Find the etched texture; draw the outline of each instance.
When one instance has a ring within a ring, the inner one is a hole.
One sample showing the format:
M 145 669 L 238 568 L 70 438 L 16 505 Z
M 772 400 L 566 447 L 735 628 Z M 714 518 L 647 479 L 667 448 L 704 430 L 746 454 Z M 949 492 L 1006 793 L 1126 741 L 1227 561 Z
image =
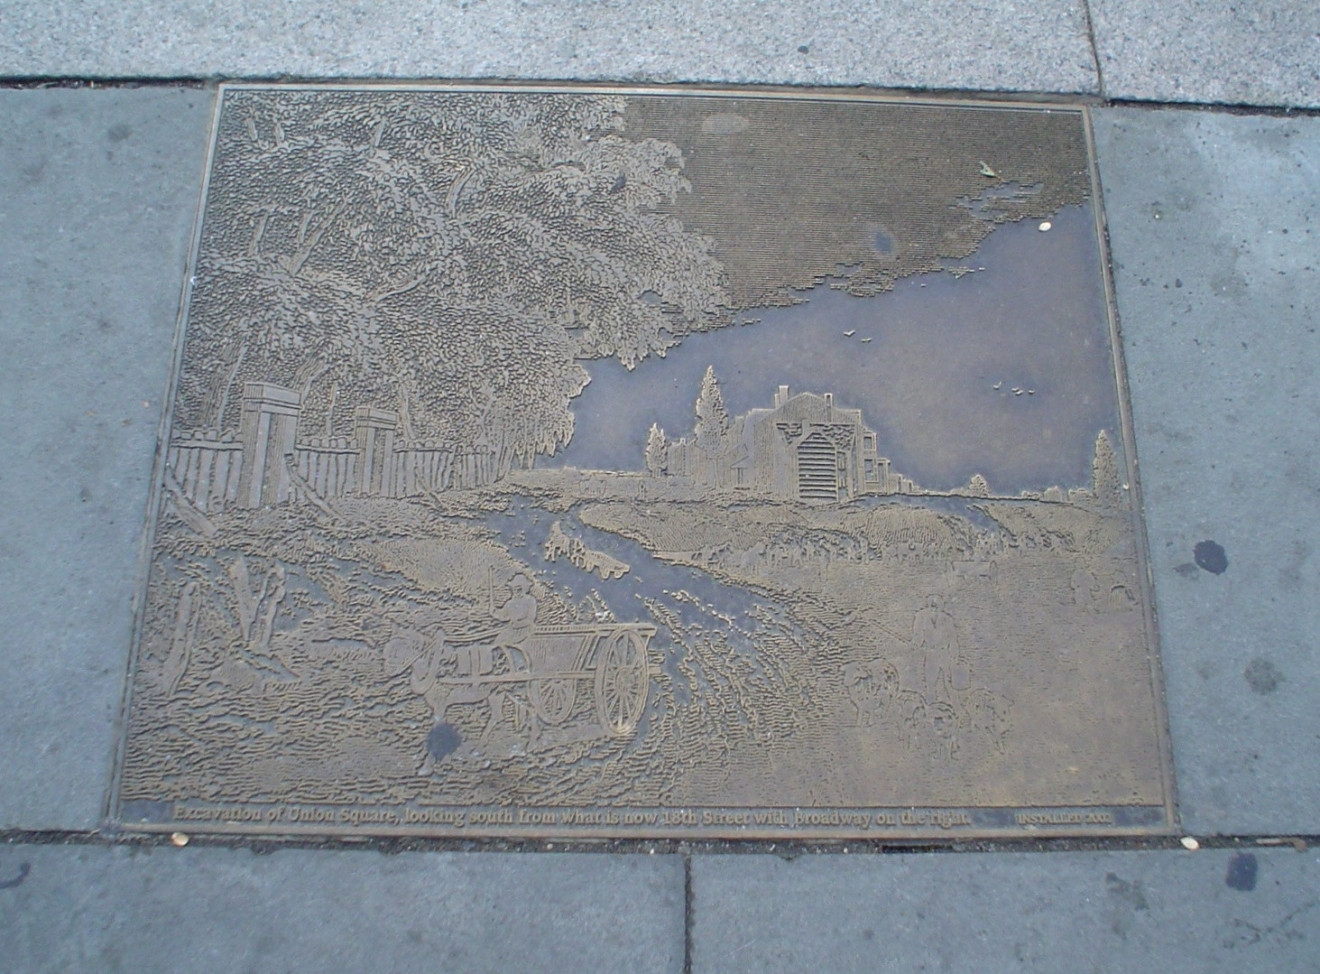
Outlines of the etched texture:
M 679 140 L 685 149 L 686 173 L 696 184 L 718 186 L 718 192 L 682 194 L 666 208 L 712 237 L 729 278 L 733 299 L 741 306 L 792 303 L 801 298 L 794 292 L 849 269 L 842 286 L 855 295 L 870 295 L 890 288 L 898 277 L 938 270 L 946 261 L 967 258 L 995 226 L 1027 217 L 1042 217 L 1090 195 L 1086 147 L 1074 113 L 1039 113 L 1006 125 L 1003 111 L 969 107 L 861 104 L 823 100 L 786 113 L 781 102 L 763 99 L 682 99 L 632 98 L 626 113 L 629 131 Z
M 836 402 L 827 373 L 808 391 L 766 377 L 763 401 L 727 403 L 714 366 L 691 378 L 663 359 L 684 341 L 757 342 L 756 307 L 805 307 L 831 289 L 863 308 L 881 307 L 900 278 L 955 280 L 999 271 L 961 264 L 996 227 L 1088 205 L 1088 168 L 1079 113 L 626 94 L 235 89 L 224 92 L 177 386 L 116 801 L 126 826 L 498 834 L 999 834 L 1027 829 L 1144 831 L 1169 827 L 1169 796 L 1138 523 L 1132 510 L 1117 389 L 1110 377 L 1081 439 L 1091 473 L 1081 481 L 939 483 L 890 459 L 892 390 L 853 387 L 861 402 Z M 635 459 L 626 469 L 582 469 L 561 457 L 575 434 L 574 405 L 608 359 L 627 377 L 651 369 L 692 404 L 690 429 L 637 428 Z M 1066 395 L 1060 375 L 1038 390 L 985 380 L 983 393 L 1052 451 L 1049 399 Z M 904 324 L 888 319 L 875 334 L 804 323 L 784 362 L 818 342 L 846 340 L 890 355 Z M 1079 299 L 1067 327 L 1108 348 L 1106 305 Z M 708 165 L 697 130 L 722 137 L 755 131 L 746 156 Z M 1043 342 L 1059 309 L 1022 313 Z M 939 363 L 911 360 L 910 369 L 939 384 Z M 812 130 L 810 153 L 782 136 Z M 862 145 L 876 145 L 875 161 L 853 165 Z

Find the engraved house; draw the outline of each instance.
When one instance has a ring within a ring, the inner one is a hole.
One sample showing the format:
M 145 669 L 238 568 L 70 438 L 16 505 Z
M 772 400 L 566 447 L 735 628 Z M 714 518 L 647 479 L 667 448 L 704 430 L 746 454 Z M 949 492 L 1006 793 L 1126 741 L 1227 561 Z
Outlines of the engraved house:
M 773 408 L 752 409 L 732 422 L 727 439 L 729 464 L 735 485 L 751 487 L 781 497 L 810 502 L 837 502 L 872 493 L 888 493 L 889 460 L 878 455 L 876 433 L 863 423 L 861 410 L 837 407 L 832 393 L 817 394 L 806 392 L 791 395 L 789 386 L 781 384 L 775 392 Z
M 809 503 L 839 503 L 866 495 L 911 492 L 912 482 L 891 470 L 889 459 L 879 455 L 876 432 L 865 425 L 861 410 L 835 405 L 833 393 L 792 393 L 788 385 L 780 385 L 774 395 L 772 408 L 755 408 L 726 422 L 718 435 L 702 437 L 700 429 L 691 439 L 685 438 L 669 443 L 666 472 L 672 476 L 685 476 L 716 487 L 732 487 Z

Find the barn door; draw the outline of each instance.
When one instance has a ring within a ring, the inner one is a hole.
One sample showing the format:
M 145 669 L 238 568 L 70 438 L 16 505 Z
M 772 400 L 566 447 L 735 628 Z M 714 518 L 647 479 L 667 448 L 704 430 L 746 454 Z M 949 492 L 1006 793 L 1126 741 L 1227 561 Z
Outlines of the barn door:
M 798 476 L 798 495 L 800 500 L 812 502 L 838 502 L 838 480 L 836 450 L 833 444 L 820 433 L 812 433 L 797 446 Z

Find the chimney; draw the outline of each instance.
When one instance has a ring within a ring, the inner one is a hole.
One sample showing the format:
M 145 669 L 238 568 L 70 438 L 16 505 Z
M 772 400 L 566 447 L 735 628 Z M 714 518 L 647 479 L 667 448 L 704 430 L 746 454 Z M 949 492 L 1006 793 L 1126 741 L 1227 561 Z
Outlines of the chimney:
M 832 393 L 824 393 L 823 396 L 827 409 L 832 412 L 834 405 Z
M 774 402 L 775 409 L 785 404 L 790 397 L 788 385 L 780 385 L 776 394 Z

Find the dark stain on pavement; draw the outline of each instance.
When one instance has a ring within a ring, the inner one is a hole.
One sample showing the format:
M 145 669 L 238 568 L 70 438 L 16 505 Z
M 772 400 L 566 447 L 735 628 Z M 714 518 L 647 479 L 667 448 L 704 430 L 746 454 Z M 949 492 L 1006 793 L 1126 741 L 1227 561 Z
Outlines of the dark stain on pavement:
M 1244 671 L 1243 675 L 1252 690 L 1257 693 L 1263 695 L 1275 692 L 1281 682 L 1285 679 L 1283 675 L 1271 661 L 1262 657 L 1257 657 L 1249 662 Z
M 433 760 L 440 761 L 456 750 L 462 741 L 459 731 L 452 723 L 441 723 L 434 726 L 427 737 L 427 748 Z
M 7 889 L 14 888 L 22 884 L 29 874 L 31 870 L 30 862 L 21 862 L 17 876 L 8 880 L 0 881 L 0 889 Z
M 1303 569 L 1312 552 L 1311 544 L 1299 540 L 1292 543 L 1289 557 L 1279 567 L 1280 584 L 1289 591 L 1297 591 L 1302 589 L 1307 576 Z
M 1132 882 L 1122 879 L 1112 872 L 1107 874 L 1105 880 L 1107 889 L 1110 895 L 1130 906 L 1133 910 L 1144 911 L 1149 910 L 1149 905 L 1139 882 Z
M 1185 562 L 1174 567 L 1174 569 L 1182 578 L 1194 581 L 1199 577 L 1200 570 L 1196 564 L 1192 562 Z
M 1110 926 L 1114 933 L 1125 940 L 1137 914 L 1149 911 L 1149 904 L 1139 881 L 1128 881 L 1111 872 L 1106 875 L 1105 884 L 1110 900 Z
M 1237 853 L 1229 860 L 1225 881 L 1227 886 L 1235 890 L 1248 892 L 1256 889 L 1258 873 L 1258 859 L 1253 853 Z
M 1212 540 L 1207 540 L 1196 543 L 1194 550 L 1194 562 L 1201 568 L 1214 574 L 1221 574 L 1228 568 L 1228 560 L 1224 547 Z

